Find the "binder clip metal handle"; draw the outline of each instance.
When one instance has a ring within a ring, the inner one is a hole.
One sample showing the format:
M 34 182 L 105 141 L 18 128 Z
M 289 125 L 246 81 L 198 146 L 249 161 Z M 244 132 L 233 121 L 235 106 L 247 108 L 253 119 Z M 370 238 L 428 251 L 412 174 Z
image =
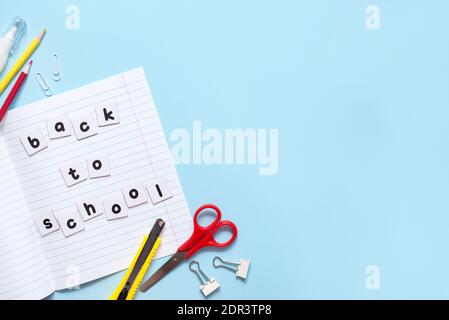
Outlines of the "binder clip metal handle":
M 60 69 L 59 55 L 56 53 L 53 54 L 52 69 L 53 77 L 54 81 L 60 81 L 61 78 Z
M 195 273 L 199 280 L 201 284 L 200 288 L 204 296 L 206 297 L 215 291 L 220 287 L 219 283 L 214 279 L 210 279 L 201 269 L 198 261 L 194 260 L 192 260 L 189 264 L 189 269 L 194 273 Z M 197 267 L 197 269 L 192 268 L 195 264 Z
M 240 259 L 240 262 L 231 262 L 225 261 L 219 257 L 217 255 L 213 260 L 213 264 L 215 268 L 224 268 L 229 270 L 234 271 L 237 277 L 246 280 L 250 265 L 250 260 L 244 259 Z

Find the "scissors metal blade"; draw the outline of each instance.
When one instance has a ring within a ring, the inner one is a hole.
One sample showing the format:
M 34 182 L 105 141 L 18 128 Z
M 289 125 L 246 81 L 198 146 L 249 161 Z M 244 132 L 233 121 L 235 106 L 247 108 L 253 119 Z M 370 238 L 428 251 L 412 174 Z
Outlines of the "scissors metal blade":
M 186 252 L 182 251 L 176 253 L 149 278 L 146 282 L 141 285 L 140 290 L 140 291 L 145 292 L 168 273 L 182 262 L 186 260 Z

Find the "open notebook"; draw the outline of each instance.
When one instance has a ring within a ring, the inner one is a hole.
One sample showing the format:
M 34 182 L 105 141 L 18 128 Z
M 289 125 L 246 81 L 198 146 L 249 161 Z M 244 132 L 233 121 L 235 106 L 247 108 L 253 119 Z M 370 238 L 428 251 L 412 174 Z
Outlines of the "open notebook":
M 0 299 L 41 299 L 58 290 L 75 286 L 127 268 L 145 235 L 149 233 L 156 219 L 160 217 L 166 222 L 157 258 L 174 253 L 179 245 L 192 233 L 192 223 L 190 214 L 143 70 L 140 68 L 10 111 L 0 125 Z M 155 204 L 147 193 L 148 202 L 125 209 L 128 216 L 118 219 L 108 220 L 105 213 L 83 223 L 85 229 L 67 237 L 61 229 L 46 235 L 42 236 L 33 218 L 36 214 L 51 210 L 56 218 L 70 212 L 79 212 L 76 203 L 87 196 L 103 201 L 112 194 L 119 195 L 125 185 L 132 183 L 141 183 L 145 185 L 161 178 L 165 181 L 171 197 Z M 47 124 L 47 119 L 57 114 L 66 115 L 68 119 L 74 119 L 80 114 L 89 114 L 97 124 L 96 107 L 103 106 L 114 106 L 118 109 L 120 122 L 110 126 L 96 126 L 97 134 L 81 140 L 72 132 L 70 136 L 58 139 L 49 139 Z M 101 178 L 87 179 L 68 188 L 59 168 L 76 160 L 86 166 L 85 159 L 99 151 L 109 157 L 110 175 Z M 44 149 L 29 157 L 20 138 L 28 129 L 38 127 L 48 146 Z

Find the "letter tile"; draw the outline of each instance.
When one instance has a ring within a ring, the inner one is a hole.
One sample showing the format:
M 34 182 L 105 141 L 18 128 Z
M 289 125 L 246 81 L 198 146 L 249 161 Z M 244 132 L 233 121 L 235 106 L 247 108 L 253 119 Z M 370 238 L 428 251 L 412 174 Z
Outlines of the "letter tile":
M 94 197 L 89 197 L 85 199 L 77 202 L 77 206 L 80 213 L 84 221 L 87 221 L 92 219 L 98 216 L 103 214 L 104 210 L 101 202 L 98 198 Z
M 111 175 L 111 172 L 109 162 L 109 158 L 107 154 L 94 154 L 87 157 L 87 166 L 90 179 L 91 178 L 95 178 L 109 176 Z
M 158 178 L 160 179 L 153 180 L 146 184 L 146 188 L 150 196 L 151 200 L 153 204 L 157 204 L 168 199 L 172 197 L 172 194 L 168 184 L 164 178 Z
M 96 107 L 96 112 L 98 125 L 101 127 L 120 123 L 120 119 L 119 114 L 118 107 L 115 103 L 107 106 L 100 106 Z
M 77 233 L 85 229 L 85 224 L 83 220 L 77 211 L 66 211 L 56 215 L 62 230 L 65 237 L 68 237 Z
M 112 220 L 127 217 L 128 215 L 128 208 L 124 200 L 122 193 L 118 192 L 116 192 L 103 199 L 104 211 L 105 211 L 106 219 L 108 220 Z
M 97 127 L 90 113 L 84 115 L 76 117 L 72 119 L 72 125 L 77 139 L 80 140 L 90 137 L 97 134 Z
M 21 141 L 27 153 L 31 156 L 44 149 L 48 147 L 48 145 L 47 141 L 43 135 L 38 127 L 33 127 L 35 128 L 28 129 L 20 138 Z
M 47 128 L 50 140 L 51 139 L 56 139 L 69 136 L 71 135 L 71 128 L 70 123 L 66 115 L 58 115 L 50 117 L 47 120 Z
M 88 177 L 87 172 L 82 163 L 78 161 L 75 161 L 65 166 L 60 168 L 60 171 L 62 175 L 67 186 L 68 187 L 70 187 L 79 183 L 83 181 L 87 180 Z
M 125 200 L 129 208 L 137 206 L 142 204 L 148 202 L 144 186 L 139 182 L 132 182 L 123 187 L 122 190 Z
M 34 221 L 41 235 L 41 236 L 45 236 L 58 230 L 59 230 L 59 226 L 57 221 L 52 211 L 53 210 L 48 209 L 38 213 L 34 215 L 33 216 Z

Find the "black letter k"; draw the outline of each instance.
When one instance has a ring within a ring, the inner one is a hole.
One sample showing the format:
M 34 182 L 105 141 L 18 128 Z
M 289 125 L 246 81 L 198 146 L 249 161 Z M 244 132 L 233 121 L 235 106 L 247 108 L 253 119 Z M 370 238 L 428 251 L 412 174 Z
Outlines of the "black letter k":
M 115 120 L 115 119 L 112 115 L 113 111 L 109 111 L 109 113 L 106 108 L 103 108 L 104 115 L 105 121 L 111 120 Z

